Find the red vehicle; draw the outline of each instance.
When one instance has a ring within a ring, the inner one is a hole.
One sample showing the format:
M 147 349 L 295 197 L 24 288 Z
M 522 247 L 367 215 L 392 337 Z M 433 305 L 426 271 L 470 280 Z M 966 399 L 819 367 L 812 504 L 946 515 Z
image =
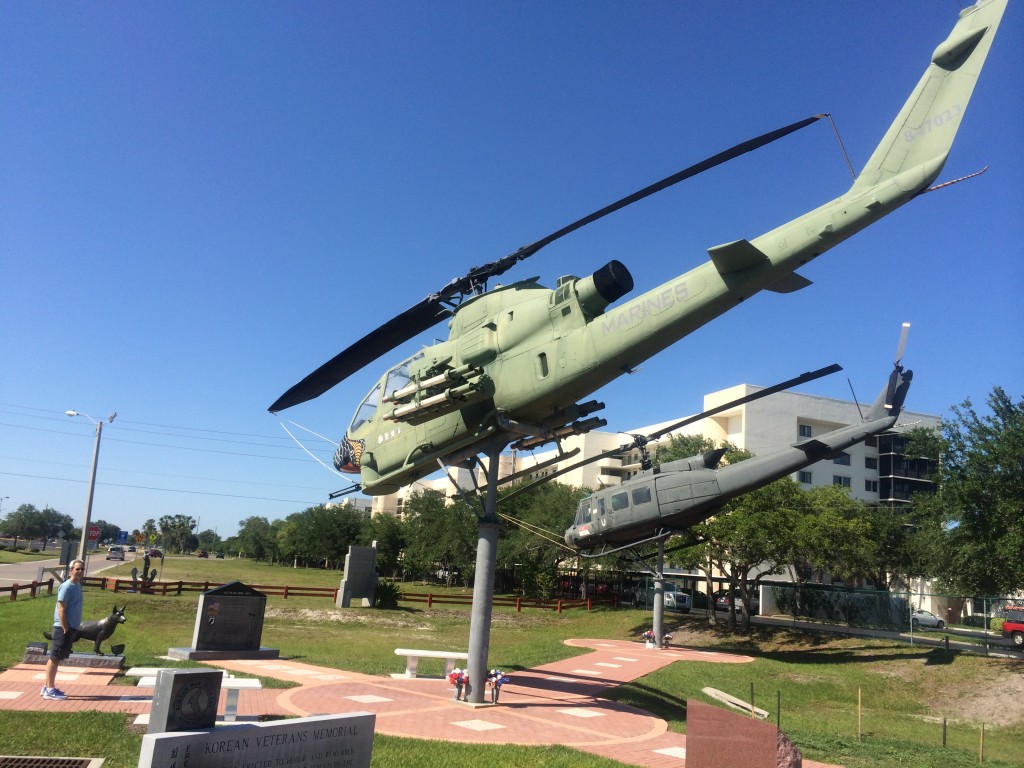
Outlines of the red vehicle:
M 208 553 L 206 550 L 202 550 L 198 553 L 197 557 L 202 558 L 208 558 Z
M 1005 617 L 1001 635 L 1005 638 L 1011 638 L 1017 647 L 1024 647 L 1024 606 L 1016 605 L 1007 605 L 1004 611 Z

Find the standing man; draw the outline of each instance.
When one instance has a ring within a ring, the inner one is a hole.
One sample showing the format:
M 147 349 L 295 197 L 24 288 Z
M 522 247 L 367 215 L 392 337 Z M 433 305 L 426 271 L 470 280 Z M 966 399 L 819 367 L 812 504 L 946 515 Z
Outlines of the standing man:
M 55 687 L 56 678 L 59 662 L 70 656 L 77 631 L 81 624 L 83 605 L 83 597 L 81 582 L 84 576 L 84 560 L 76 559 L 71 562 L 69 579 L 63 582 L 58 590 L 57 601 L 54 612 L 54 623 L 52 635 L 52 647 L 46 668 L 46 682 L 41 691 L 43 699 L 63 700 L 67 698 L 66 694 Z

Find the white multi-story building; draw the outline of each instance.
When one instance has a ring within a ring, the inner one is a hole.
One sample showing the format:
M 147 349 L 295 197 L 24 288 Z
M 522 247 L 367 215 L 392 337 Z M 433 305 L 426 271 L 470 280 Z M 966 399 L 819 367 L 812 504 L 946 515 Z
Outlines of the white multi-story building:
M 742 405 L 694 423 L 675 434 L 701 435 L 720 445 L 724 440 L 755 455 L 855 423 L 870 406 L 848 401 L 786 391 Z M 853 497 L 871 503 L 894 503 L 907 500 L 913 485 L 926 482 L 924 470 L 902 456 L 899 432 L 911 427 L 938 428 L 940 417 L 904 410 L 893 436 L 880 436 L 853 447 L 835 460 L 821 460 L 792 476 L 805 487 L 836 484 L 849 488 Z M 639 452 L 634 448 L 621 455 L 608 457 L 561 474 L 557 481 L 570 485 L 594 489 L 617 485 L 638 470 Z M 563 461 L 539 469 L 533 476 L 540 477 L 628 442 L 626 434 L 595 431 L 566 439 L 562 445 L 568 454 L 578 447 L 580 451 Z M 372 498 L 373 513 L 400 514 L 406 497 L 414 493 L 434 492 L 453 498 L 457 493 L 447 477 L 422 480 L 392 495 Z M 526 454 L 504 453 L 499 473 L 501 477 L 548 462 L 558 454 L 554 449 Z M 705 411 L 764 388 L 743 384 L 704 395 Z M 683 418 L 629 430 L 633 434 L 650 434 L 671 423 Z M 460 470 L 459 483 L 471 488 L 472 482 L 466 470 Z

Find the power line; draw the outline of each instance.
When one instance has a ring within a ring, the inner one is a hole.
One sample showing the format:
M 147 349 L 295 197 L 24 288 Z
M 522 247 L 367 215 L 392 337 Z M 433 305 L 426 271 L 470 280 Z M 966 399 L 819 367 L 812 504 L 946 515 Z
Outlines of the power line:
M 243 480 L 236 480 L 224 478 L 166 473 L 110 467 L 104 467 L 104 472 L 136 474 L 151 476 L 225 483 L 266 486 L 282 488 L 291 488 L 311 490 L 320 490 L 315 487 Z M 68 467 L 76 469 L 87 469 L 86 465 L 61 462 L 48 461 L 11 456 L 0 455 L 0 458 L 27 463 L 48 465 L 59 467 Z
M 178 446 L 162 443 L 133 440 L 111 436 L 106 436 L 104 443 L 114 442 L 162 448 L 167 449 L 209 453 L 276 460 L 303 462 L 307 460 L 303 457 L 282 457 L 221 450 L 188 446 Z M 0 426 L 5 426 L 17 429 L 80 437 L 85 436 L 80 433 L 46 429 L 41 427 L 36 427 L 0 422 Z M 297 446 L 289 445 L 287 446 L 265 446 L 275 448 L 285 448 L 289 450 L 299 450 Z M 326 454 L 334 452 L 318 449 Z
M 122 484 L 97 481 L 95 485 L 141 490 L 146 490 L 194 495 L 222 497 L 251 500 L 301 504 L 315 506 L 325 503 L 322 501 L 318 502 L 306 500 L 284 499 L 212 492 Z M 0 471 L 0 475 L 62 482 L 85 483 L 85 480 L 80 480 Z

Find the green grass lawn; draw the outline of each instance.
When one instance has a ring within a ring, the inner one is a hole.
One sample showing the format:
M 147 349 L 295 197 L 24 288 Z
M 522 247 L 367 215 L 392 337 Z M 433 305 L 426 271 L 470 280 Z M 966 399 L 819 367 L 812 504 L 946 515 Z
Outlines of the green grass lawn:
M 1020 765 L 1024 749 L 1024 723 L 1018 718 L 1013 724 L 999 725 L 1002 683 L 1024 675 L 1024 662 L 992 659 L 891 642 L 800 633 L 787 629 L 758 628 L 749 636 L 733 636 L 721 627 L 708 627 L 700 615 L 666 617 L 677 643 L 710 649 L 742 651 L 757 658 L 753 664 L 677 663 L 608 693 L 608 697 L 646 709 L 667 720 L 672 731 L 685 732 L 685 703 L 688 698 L 711 702 L 700 690 L 709 685 L 747 700 L 753 683 L 756 703 L 776 716 L 781 696 L 781 725 L 808 758 L 859 768 L 966 766 L 977 764 L 981 722 L 986 722 L 986 763 L 996 766 Z M 469 606 L 402 604 L 398 610 L 336 609 L 329 598 L 268 598 L 262 644 L 281 649 L 284 657 L 381 676 L 398 670 L 402 663 L 392 651 L 401 646 L 466 649 L 469 631 Z M 562 644 L 568 638 L 634 639 L 650 625 L 649 614 L 641 610 L 545 611 L 495 607 L 491 631 L 490 662 L 512 672 L 585 652 Z M 107 756 L 110 768 L 135 766 L 140 736 L 122 715 L 59 715 L 0 712 L 0 726 L 7 754 L 93 754 Z M 117 594 L 90 587 L 86 593 L 86 618 L 99 618 L 115 603 L 126 605 L 127 623 L 118 629 L 114 641 L 125 644 L 127 665 L 156 665 L 168 647 L 190 645 L 198 599 L 195 593 L 175 597 Z M 373 766 L 500 765 L 610 766 L 615 764 L 560 747 L 551 749 L 449 745 L 379 736 L 375 740 Z M 246 561 L 167 557 L 160 580 L 241 581 L 250 584 L 338 586 L 341 572 L 273 566 Z M 0 667 L 19 662 L 26 642 L 38 639 L 52 617 L 53 597 L 0 602 Z M 424 674 L 440 674 L 442 661 L 421 660 Z M 857 739 L 858 689 L 862 698 L 862 740 Z M 941 748 L 942 716 L 949 718 L 947 749 Z M 130 560 L 106 573 L 128 575 L 133 564 Z M 1005 690 L 1006 707 L 1020 699 Z M 427 591 L 427 586 L 406 584 L 407 591 Z M 64 741 L 54 743 L 55 729 Z

